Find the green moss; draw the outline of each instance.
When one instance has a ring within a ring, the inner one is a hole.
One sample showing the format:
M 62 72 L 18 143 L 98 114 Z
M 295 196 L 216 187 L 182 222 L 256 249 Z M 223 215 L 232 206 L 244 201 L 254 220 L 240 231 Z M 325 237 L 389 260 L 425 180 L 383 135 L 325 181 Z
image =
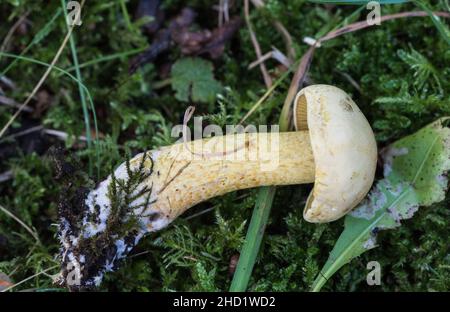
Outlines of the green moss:
M 310 71 L 310 82 L 337 85 L 350 93 L 374 127 L 380 147 L 417 130 L 438 117 L 450 114 L 450 52 L 428 17 L 386 21 L 380 26 L 346 35 L 327 43 L 316 51 Z M 162 290 L 227 290 L 230 283 L 230 260 L 240 251 L 256 196 L 255 189 L 231 193 L 199 205 L 162 232 L 151 234 L 140 243 L 119 271 L 107 275 L 101 290 L 147 291 Z M 101 178 L 106 177 L 112 168 L 123 161 L 123 155 L 142 151 L 173 142 L 170 132 L 172 125 L 180 123 L 187 104 L 178 100 L 171 88 L 153 88 L 163 81 L 158 72 L 160 62 L 142 67 L 133 77 L 128 75 L 129 55 L 81 67 L 82 77 L 94 100 L 101 138 L 96 144 L 100 151 L 98 169 Z M 325 290 L 365 290 L 370 291 L 449 290 L 449 196 L 444 202 L 421 210 L 398 230 L 379 234 L 381 247 L 367 253 L 342 270 L 325 286 Z M 17 152 L 14 157 L 0 163 L 1 173 L 12 167 L 13 180 L 0 184 L 0 203 L 38 232 L 40 245 L 15 221 L 0 212 L 0 270 L 10 274 L 15 283 L 55 264 L 54 256 L 58 251 L 55 225 L 57 207 L 55 201 L 62 188 L 52 176 L 48 160 L 35 154 L 26 155 Z M 301 217 L 304 202 L 310 187 L 291 186 L 278 189 L 262 249 L 250 282 L 251 290 L 307 290 L 326 259 L 343 227 L 342 221 L 320 226 L 308 224 Z M 213 107 L 196 102 L 196 114 L 209 116 L 206 122 L 236 124 L 266 90 L 259 70 L 246 68 L 256 57 L 245 25 L 227 46 L 224 55 L 214 62 L 214 76 L 225 88 L 221 97 Z M 272 20 L 279 19 L 291 33 L 298 58 L 309 48 L 301 40 L 306 36 L 316 37 L 334 28 L 352 14 L 358 7 L 338 6 L 331 9 L 302 0 L 269 0 L 264 10 L 251 10 L 251 18 L 263 52 L 267 52 L 274 46 L 283 51 L 285 42 L 273 31 Z M 148 45 L 147 38 L 136 28 L 128 29 L 118 1 L 87 3 L 83 15 L 83 25 L 74 31 L 80 64 L 114 54 L 125 53 Z M 59 8 L 59 1 L 45 6 L 30 0 L 1 2 L 0 7 L 0 39 L 4 37 L 17 18 L 29 10 L 32 23 L 23 34 L 14 36 L 8 53 L 19 54 L 47 24 L 46 34 L 24 56 L 50 63 L 60 45 L 67 29 L 61 17 L 48 25 Z M 46 126 L 78 136 L 83 134 L 84 124 L 77 83 L 59 73 L 53 71 L 42 87 L 52 96 L 51 104 L 38 120 Z M 24 100 L 45 71 L 45 67 L 18 60 L 6 74 L 18 87 L 13 90 L 5 89 L 7 96 L 19 102 Z M 255 124 L 276 123 L 289 83 L 287 79 L 246 122 Z M 219 2 L 206 0 L 184 1 L 173 0 L 163 2 L 169 13 L 177 13 L 186 3 L 199 12 L 199 27 L 215 27 L 217 12 L 211 8 Z M 366 262 L 376 260 L 382 264 L 382 286 L 370 288 L 365 282 Z M 95 157 L 95 149 L 80 148 L 73 140 L 65 144 L 76 152 L 87 170 L 89 157 Z M 52 288 L 51 280 L 46 275 L 40 275 L 17 288 Z M 416 9 L 412 4 L 382 6 L 382 13 L 387 14 Z M 70 50 L 65 49 L 57 65 L 68 70 L 73 66 Z M 113 201 L 121 190 L 127 194 L 132 186 L 117 181 L 116 188 L 110 190 Z M 0 105 L 0 124 L 4 125 L 13 113 L 10 108 Z M 129 197 L 115 204 L 115 217 L 123 213 Z M 172 63 L 180 58 L 180 52 L 175 48 L 163 58 Z M 433 10 L 446 11 L 445 1 L 432 1 Z M 6 69 L 13 59 L 0 57 L 0 70 Z M 212 207 L 213 211 L 185 221 L 188 216 Z M 132 221 L 120 228 L 126 234 L 136 226 Z M 13 125 L 15 129 L 26 121 L 19 118 Z M 272 70 L 277 64 L 273 59 L 266 64 Z M 366 13 L 363 9 L 355 18 L 363 19 Z M 231 13 L 242 15 L 242 6 Z M 359 88 L 353 86 L 350 79 L 356 82 Z M 135 4 L 129 3 L 131 13 Z

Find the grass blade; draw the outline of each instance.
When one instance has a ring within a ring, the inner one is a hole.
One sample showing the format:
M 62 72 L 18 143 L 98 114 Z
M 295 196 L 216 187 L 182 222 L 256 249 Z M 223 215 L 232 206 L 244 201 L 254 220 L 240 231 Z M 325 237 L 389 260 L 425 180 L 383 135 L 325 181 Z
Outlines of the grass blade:
M 78 80 L 78 86 L 80 98 L 84 119 L 86 136 L 87 140 L 87 148 L 90 149 L 92 148 L 92 141 L 90 121 L 88 106 L 86 101 L 85 92 L 83 88 L 82 82 L 82 78 L 78 60 L 77 51 L 73 35 L 71 35 L 69 39 L 69 43 L 71 50 L 75 71 L 76 76 Z M 97 122 L 95 114 L 95 110 L 91 100 L 91 109 L 94 115 L 94 126 L 97 139 L 98 137 L 98 129 Z M 95 145 L 97 160 L 97 176 L 99 176 L 99 169 L 100 171 L 99 162 L 99 157 L 98 144 Z M 67 21 L 67 13 L 66 2 L 65 0 L 61 0 L 61 5 L 64 11 L 65 21 Z M 89 175 L 93 176 L 92 175 L 93 171 L 93 164 L 91 155 L 89 153 Z M 66 23 L 67 26 L 69 30 L 69 25 Z
M 244 245 L 242 248 L 238 264 L 230 288 L 231 292 L 245 291 L 247 287 L 259 250 L 261 244 L 268 218 L 270 214 L 272 204 L 276 189 L 275 187 L 262 187 L 259 191 L 255 206 L 247 233 Z
M 74 76 L 71 74 L 66 70 L 60 67 L 54 65 L 54 66 L 48 63 L 32 58 L 20 55 L 17 55 L 9 53 L 4 52 L 0 52 L 0 56 L 17 59 L 18 60 L 25 61 L 43 66 L 49 68 L 47 67 L 52 67 L 55 71 L 59 72 L 67 76 L 77 83 L 81 84 L 86 93 L 90 98 L 89 92 L 85 85 Z
M 268 219 L 277 187 L 271 186 L 269 187 L 261 187 L 259 191 L 258 196 L 246 236 L 245 242 L 240 252 L 240 256 L 230 288 L 231 292 L 246 291 L 260 247 Z M 294 98 L 300 83 L 295 83 L 299 71 L 303 67 L 299 66 L 291 84 L 285 100 L 279 122 L 280 126 L 280 131 L 285 131 L 289 130 L 290 122 L 289 123 L 290 116 L 287 112 Z M 290 71 L 289 69 L 272 87 L 275 88 L 283 80 Z M 244 118 L 240 123 L 241 124 L 257 107 L 254 107 Z M 263 97 L 268 96 L 273 90 L 271 87 Z
M 3 127 L 0 131 L 0 137 L 2 137 L 20 114 L 22 111 L 29 103 L 48 77 L 50 73 L 59 59 L 68 41 L 73 30 L 73 26 L 69 28 L 68 32 L 64 38 L 50 65 L 45 72 L 26 99 L 19 108 Z M 85 0 L 83 0 L 80 6 L 83 6 Z
M 59 265 L 56 265 L 51 267 L 34 274 L 28 277 L 13 285 L 1 291 L 0 292 L 7 292 L 20 285 L 36 277 L 46 273 L 47 272 L 59 267 Z
M 433 23 L 439 32 L 442 37 L 446 42 L 449 46 L 450 44 L 450 33 L 448 29 L 445 24 L 441 21 L 439 17 L 435 15 L 432 11 L 423 1 L 419 0 L 412 0 L 417 6 L 426 12 L 430 17 Z
M 100 57 L 86 62 L 78 65 L 79 69 L 91 66 L 96 64 L 113 60 L 140 53 L 146 50 L 149 47 L 142 47 L 144 48 L 139 48 L 130 50 L 128 51 L 120 52 L 105 56 Z M 76 68 L 77 67 L 73 66 L 66 69 L 69 72 L 75 70 Z
M 129 15 L 126 5 L 125 0 L 119 0 L 120 4 L 120 5 L 124 19 L 128 29 L 131 31 L 133 30 L 133 29 Z
M 55 71 L 59 72 L 67 76 L 77 83 L 82 87 L 84 91 L 87 96 L 91 109 L 93 112 L 94 121 L 95 129 L 97 129 L 96 115 L 95 113 L 93 101 L 90 93 L 86 86 L 74 76 L 65 70 L 57 66 L 47 63 L 31 58 L 19 55 L 16 55 L 8 53 L 0 52 L 0 56 L 2 56 L 17 59 L 15 60 L 20 60 L 25 61 L 36 64 L 41 65 L 48 68 L 52 67 Z M 96 150 L 97 155 L 97 159 L 99 159 L 99 152 L 100 151 Z

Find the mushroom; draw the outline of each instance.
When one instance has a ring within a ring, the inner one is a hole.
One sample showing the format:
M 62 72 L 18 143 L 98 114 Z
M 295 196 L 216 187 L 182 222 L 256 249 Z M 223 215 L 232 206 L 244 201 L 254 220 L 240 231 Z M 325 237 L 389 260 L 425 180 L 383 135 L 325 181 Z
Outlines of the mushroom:
M 300 90 L 294 102 L 294 124 L 297 131 L 278 133 L 239 133 L 180 143 L 139 154 L 129 161 L 122 164 L 108 178 L 87 194 L 79 217 L 61 215 L 59 236 L 63 247 L 61 251 L 63 266 L 61 284 L 69 285 L 67 278 L 70 272 L 66 265 L 80 269 L 79 287 L 97 286 L 101 281 L 104 273 L 112 270 L 117 260 L 124 258 L 144 234 L 162 229 L 188 209 L 200 202 L 236 190 L 266 185 L 283 185 L 315 183 L 304 210 L 304 219 L 310 222 L 330 222 L 341 217 L 357 205 L 368 192 L 374 179 L 377 157 L 376 143 L 370 125 L 357 106 L 345 92 L 335 87 L 326 85 L 313 85 Z
M 307 200 L 303 215 L 306 221 L 317 223 L 333 221 L 343 216 L 353 208 L 365 197 L 373 182 L 376 168 L 377 156 L 377 147 L 373 132 L 368 122 L 360 110 L 350 97 L 341 89 L 327 85 L 313 85 L 302 90 L 298 93 L 294 101 L 294 111 L 296 115 L 294 122 L 295 128 L 300 131 L 309 131 L 315 164 L 315 182 L 314 187 Z

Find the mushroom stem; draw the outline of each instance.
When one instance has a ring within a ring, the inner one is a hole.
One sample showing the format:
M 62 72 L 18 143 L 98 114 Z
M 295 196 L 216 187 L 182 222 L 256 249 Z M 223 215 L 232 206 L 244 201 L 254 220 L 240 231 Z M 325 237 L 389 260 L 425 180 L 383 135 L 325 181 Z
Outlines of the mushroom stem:
M 272 133 L 246 133 L 216 137 L 184 143 L 180 143 L 151 152 L 147 156 L 144 167 L 148 169 L 153 165 L 152 173 L 144 183 L 152 188 L 151 204 L 149 208 L 152 221 L 145 222 L 149 231 L 153 231 L 170 222 L 189 208 L 207 199 L 237 190 L 268 185 L 283 185 L 309 183 L 314 182 L 314 160 L 308 132 L 303 130 L 298 132 Z M 142 161 L 143 154 L 139 154 L 131 160 L 131 165 L 135 167 Z

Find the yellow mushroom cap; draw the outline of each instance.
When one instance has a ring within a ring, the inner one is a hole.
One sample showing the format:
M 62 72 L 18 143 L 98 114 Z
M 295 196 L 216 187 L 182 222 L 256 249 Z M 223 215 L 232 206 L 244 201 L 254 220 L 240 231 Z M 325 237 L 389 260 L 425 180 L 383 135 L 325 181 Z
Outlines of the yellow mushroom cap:
M 342 90 L 336 87 L 328 85 L 312 85 L 301 90 L 297 95 L 294 102 L 294 122 L 296 130 L 309 130 L 315 165 L 315 185 L 308 198 L 303 214 L 305 220 L 309 222 L 320 223 L 333 221 L 343 216 L 358 204 L 365 196 L 373 184 L 377 160 L 377 147 L 373 132 L 367 120 L 353 100 Z

